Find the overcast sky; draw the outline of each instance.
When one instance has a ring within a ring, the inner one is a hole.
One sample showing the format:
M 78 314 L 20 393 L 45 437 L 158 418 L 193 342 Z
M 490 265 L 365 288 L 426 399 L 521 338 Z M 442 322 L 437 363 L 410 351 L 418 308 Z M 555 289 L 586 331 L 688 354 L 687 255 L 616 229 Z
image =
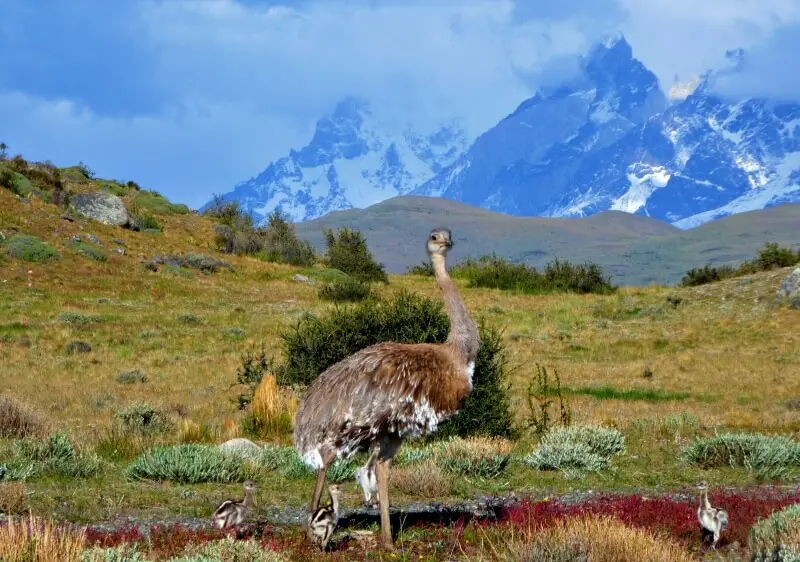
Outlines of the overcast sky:
M 554 67 L 552 61 L 583 52 L 602 35 L 622 30 L 638 58 L 657 74 L 665 90 L 677 75 L 682 80 L 722 62 L 726 49 L 742 47 L 752 53 L 743 71 L 720 82 L 719 87 L 728 96 L 771 96 L 800 100 L 800 0 L 348 0 L 0 0 L 0 140 L 9 144 L 12 152 L 66 166 L 83 160 L 101 176 L 131 180 L 195 207 L 264 169 L 269 162 L 308 142 L 316 120 L 347 94 L 369 98 L 378 113 L 412 121 L 422 128 L 456 116 L 473 136 L 490 127 L 529 96 Z

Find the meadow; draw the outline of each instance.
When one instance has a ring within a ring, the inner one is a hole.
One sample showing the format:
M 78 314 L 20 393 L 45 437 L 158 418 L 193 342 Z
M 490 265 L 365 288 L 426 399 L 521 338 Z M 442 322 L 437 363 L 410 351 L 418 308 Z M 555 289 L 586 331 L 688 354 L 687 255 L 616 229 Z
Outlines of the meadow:
M 313 477 L 291 458 L 291 413 L 300 389 L 278 388 L 262 416 L 279 421 L 254 428 L 252 422 L 258 390 L 251 405 L 240 410 L 239 397 L 248 389 L 236 380 L 247 353 L 280 359 L 286 348 L 285 334 L 308 314 L 323 317 L 338 308 L 362 306 L 319 297 L 322 284 L 343 275 L 325 264 L 293 266 L 217 251 L 214 220 L 170 205 L 159 195 L 113 183 L 128 206 L 153 219 L 159 228 L 124 229 L 81 218 L 43 199 L 0 190 L 0 232 L 6 244 L 13 236 L 35 236 L 59 256 L 30 262 L 0 247 L 0 413 L 0 462 L 9 472 L 0 482 L 0 510 L 10 517 L 39 517 L 27 526 L 72 524 L 70 536 L 51 530 L 61 540 L 74 539 L 77 559 L 255 559 L 249 548 L 265 559 L 317 559 L 321 556 L 303 543 L 299 524 L 313 485 Z M 782 268 L 693 287 L 620 288 L 607 294 L 535 293 L 471 287 L 465 279 L 455 278 L 470 313 L 500 333 L 514 433 L 504 439 L 468 438 L 410 447 L 393 472 L 392 505 L 400 510 L 397 553 L 380 553 L 346 527 L 335 541 L 330 559 L 538 560 L 536 552 L 564 551 L 552 560 L 604 560 L 601 550 L 652 559 L 746 558 L 752 524 L 799 499 L 794 488 L 800 468 L 800 447 L 795 440 L 800 422 L 800 311 L 775 303 L 775 290 L 791 268 Z M 552 431 L 559 430 L 559 405 L 568 410 L 570 428 L 601 426 L 612 444 L 596 463 L 546 461 L 547 432 L 535 429 L 548 402 Z M 208 527 L 208 517 L 223 498 L 240 496 L 243 478 L 254 477 L 259 485 L 254 523 L 238 531 L 234 542 Z M 732 526 L 714 554 L 701 544 L 692 485 L 701 479 L 712 484 L 711 500 L 730 511 Z M 403 513 L 416 514 L 420 505 L 476 505 L 487 496 L 510 499 L 489 521 L 470 520 L 469 509 L 449 525 L 417 515 L 403 525 Z M 439 301 L 441 295 L 431 276 L 407 274 L 369 285 L 371 293 L 387 300 L 407 291 Z M 162 479 L 156 453 L 186 446 L 175 454 L 203 456 L 197 463 L 218 462 L 222 476 L 197 476 L 189 469 Z M 217 444 L 240 435 L 266 446 L 258 459 L 210 460 Z M 358 514 L 362 499 L 347 464 L 338 477 L 346 481 L 344 509 Z M 74 193 L 97 189 L 99 179 L 67 184 Z M 184 262 L 152 265 L 157 257 L 185 256 Z M 604 545 L 582 543 L 580 536 L 606 537 Z M 548 390 L 539 385 L 543 367 L 550 375 Z M 86 251 L 87 234 L 99 240 Z M 361 524 L 374 531 L 374 517 Z

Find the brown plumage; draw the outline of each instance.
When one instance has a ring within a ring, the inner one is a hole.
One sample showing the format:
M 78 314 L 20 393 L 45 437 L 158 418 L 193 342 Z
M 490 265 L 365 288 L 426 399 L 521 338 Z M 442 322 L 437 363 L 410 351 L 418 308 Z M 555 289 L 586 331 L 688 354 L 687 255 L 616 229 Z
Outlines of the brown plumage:
M 243 485 L 245 496 L 242 501 L 228 500 L 222 502 L 211 517 L 216 527 L 222 529 L 243 523 L 249 514 L 253 503 L 253 493 L 256 488 L 255 482 L 247 480 Z
M 428 237 L 427 246 L 437 281 L 442 291 L 451 325 L 447 341 L 442 344 L 408 344 L 385 342 L 364 348 L 327 369 L 310 386 L 303 397 L 295 420 L 294 439 L 296 449 L 307 464 L 317 470 L 317 482 L 311 502 L 311 512 L 317 509 L 328 465 L 335 459 L 378 446 L 374 463 L 381 514 L 382 539 L 385 545 L 390 547 L 392 542 L 388 514 L 388 471 L 390 462 L 404 439 L 419 437 L 436 431 L 440 422 L 450 417 L 458 411 L 472 388 L 472 375 L 480 341 L 477 329 L 446 270 L 445 255 L 452 246 L 451 232 L 446 229 L 434 229 Z

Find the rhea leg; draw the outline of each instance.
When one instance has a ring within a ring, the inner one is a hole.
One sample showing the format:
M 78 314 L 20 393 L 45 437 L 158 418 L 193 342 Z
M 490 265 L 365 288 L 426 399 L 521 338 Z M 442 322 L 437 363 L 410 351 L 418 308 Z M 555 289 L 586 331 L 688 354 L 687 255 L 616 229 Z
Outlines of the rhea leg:
M 326 475 L 328 465 L 335 459 L 335 454 L 331 454 L 323 458 L 322 467 L 317 470 L 317 477 L 313 494 L 308 513 L 309 522 L 315 511 L 318 509 L 324 485 L 325 485 Z M 313 539 L 311 532 L 311 528 L 309 523 L 307 530 L 308 539 Z
M 389 497 L 388 490 L 389 472 L 392 459 L 399 448 L 401 443 L 400 439 L 386 439 L 380 443 L 380 449 L 376 463 L 376 467 L 377 492 L 380 509 L 381 531 L 381 541 L 384 548 L 393 549 L 393 543 L 389 513 Z

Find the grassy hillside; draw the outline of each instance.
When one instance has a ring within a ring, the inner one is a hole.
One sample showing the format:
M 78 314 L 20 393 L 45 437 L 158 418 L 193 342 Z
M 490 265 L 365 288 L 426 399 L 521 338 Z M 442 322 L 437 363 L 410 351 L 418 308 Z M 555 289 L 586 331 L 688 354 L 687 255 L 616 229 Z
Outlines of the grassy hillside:
M 686 269 L 707 263 L 728 263 L 751 258 L 765 242 L 773 240 L 785 245 L 800 246 L 800 204 L 789 204 L 721 219 L 688 231 L 682 231 L 658 220 L 612 211 L 581 219 L 552 219 L 509 216 L 443 199 L 420 197 L 397 197 L 365 209 L 331 213 L 323 217 L 296 225 L 299 235 L 319 248 L 323 246 L 322 229 L 346 226 L 360 229 L 365 235 L 378 260 L 385 264 L 389 271 L 399 272 L 425 259 L 424 246 L 415 242 L 420 233 L 439 223 L 450 225 L 456 235 L 456 245 L 452 253 L 455 260 L 492 253 L 540 267 L 555 257 L 579 262 L 589 260 L 599 263 L 622 285 L 643 286 L 652 283 L 675 284 Z
M 243 389 L 235 383 L 243 352 L 263 350 L 276 357 L 282 353 L 281 334 L 306 313 L 324 314 L 336 306 L 318 298 L 317 286 L 291 280 L 298 272 L 317 279 L 336 275 L 319 267 L 300 269 L 214 251 L 213 222 L 146 191 L 93 179 L 66 183 L 71 192 L 115 189 L 127 204 L 153 216 L 164 230 L 136 232 L 79 218 L 37 197 L 20 197 L 0 188 L 0 231 L 7 240 L 15 235 L 35 236 L 58 252 L 59 258 L 33 263 L 10 255 L 0 246 L 0 396 L 27 404 L 44 418 L 52 431 L 66 432 L 83 452 L 99 455 L 101 462 L 95 475 L 64 474 L 31 476 L 19 500 L 39 515 L 77 522 L 107 521 L 129 516 L 153 522 L 193 516 L 205 522 L 219 500 L 240 494 L 241 485 L 140 480 L 125 475 L 133 459 L 152 446 L 185 443 L 218 443 L 245 430 L 235 398 Z M 540 498 L 577 489 L 679 491 L 698 479 L 737 486 L 757 484 L 763 476 L 745 468 L 688 466 L 682 459 L 683 449 L 695 439 L 730 431 L 796 433 L 800 378 L 800 313 L 774 304 L 775 290 L 788 270 L 777 270 L 692 288 L 625 288 L 612 295 L 523 295 L 485 289 L 468 289 L 462 280 L 456 281 L 472 314 L 501 330 L 510 368 L 509 391 L 516 421 L 522 429 L 530 415 L 526 398 L 538 363 L 558 372 L 576 424 L 601 423 L 624 434 L 626 452 L 614 460 L 614 469 L 567 477 L 560 471 L 534 470 L 520 460 L 536 448 L 539 438 L 524 429 L 520 440 L 503 446 L 513 460 L 498 478 L 434 472 L 423 488 L 415 467 L 398 467 L 391 494 L 394 506 L 433 501 L 454 502 L 485 494 L 516 493 Z M 356 217 L 370 242 L 383 251 L 406 251 L 410 263 L 422 260 L 423 237 L 433 224 L 448 224 L 457 234 L 456 258 L 475 245 L 490 252 L 505 227 L 508 246 L 523 246 L 552 255 L 600 261 L 662 241 L 658 251 L 679 263 L 683 252 L 751 256 L 765 240 L 791 241 L 779 236 L 798 208 L 787 206 L 715 223 L 687 233 L 646 218 L 608 212 L 582 221 L 509 218 L 480 210 L 417 198 L 390 201 L 363 212 L 339 213 L 297 228 L 304 235 L 332 221 Z M 455 539 L 440 529 L 413 529 L 400 534 L 406 559 L 493 559 L 494 554 L 467 529 Z M 257 517 L 303 510 L 313 481 L 307 476 L 277 471 L 258 473 Z M 115 415 L 144 400 L 175 420 L 175 426 L 157 435 L 121 435 L 113 430 Z M 386 297 L 404 289 L 439 299 L 441 294 L 430 277 L 391 274 L 388 284 L 373 284 L 373 290 Z M 198 254 L 231 265 L 209 274 L 188 267 L 160 266 L 156 272 L 144 265 L 154 256 Z M 293 532 L 276 536 L 275 549 L 296 552 L 292 559 L 317 559 Z M 97 236 L 106 261 L 95 260 L 71 239 Z M 344 508 L 356 508 L 362 499 L 352 480 L 345 485 Z M 408 203 L 416 205 L 401 228 L 387 219 Z M 331 554 L 332 559 L 374 559 L 367 549 Z M 0 437 L 0 465 L 12 455 L 13 439 Z M 795 482 L 797 470 L 771 475 L 779 484 Z M 579 256 L 566 251 L 580 236 L 589 241 Z M 749 237 L 733 235 L 751 229 L 757 216 L 761 222 Z M 271 436 L 273 443 L 289 443 L 288 433 Z M 504 535 L 497 535 L 493 548 L 502 548 Z M 75 342 L 84 342 L 92 348 L 85 353 Z

